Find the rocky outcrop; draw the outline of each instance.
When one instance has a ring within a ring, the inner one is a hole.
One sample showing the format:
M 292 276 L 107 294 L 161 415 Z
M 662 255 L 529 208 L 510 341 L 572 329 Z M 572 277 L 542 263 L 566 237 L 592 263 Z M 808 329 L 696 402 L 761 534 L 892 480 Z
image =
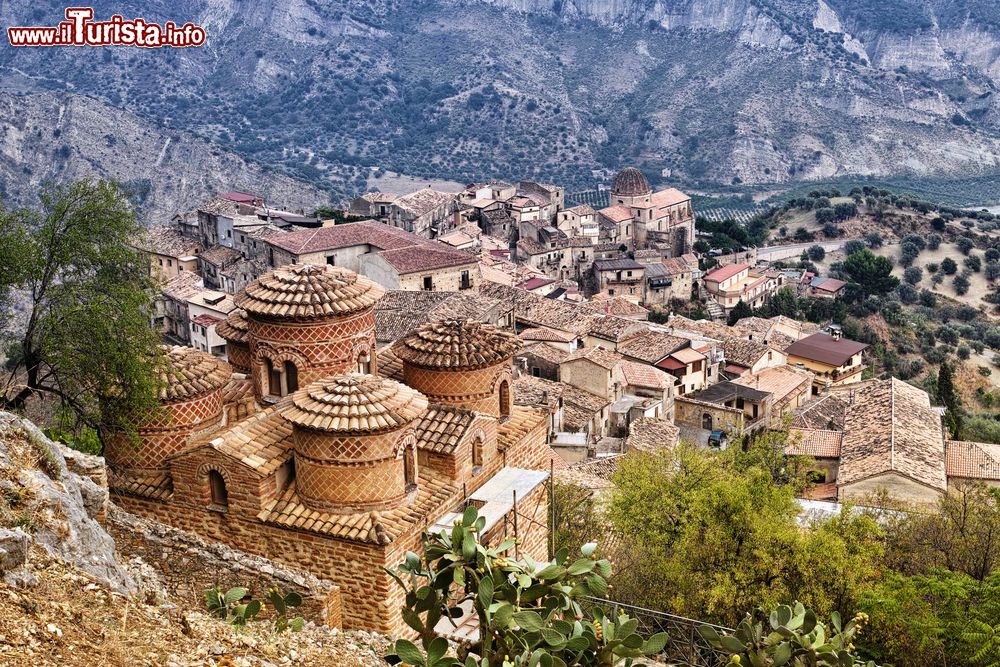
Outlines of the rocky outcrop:
M 92 480 L 80 477 L 68 468 L 60 447 L 51 441 L 33 424 L 10 413 L 0 412 L 0 525 L 9 527 L 0 537 L 0 547 L 5 555 L 0 560 L 16 577 L 18 560 L 23 562 L 27 544 L 42 548 L 49 554 L 92 576 L 113 590 L 126 594 L 136 591 L 136 583 L 117 560 L 114 541 L 95 519 L 106 500 L 106 495 Z

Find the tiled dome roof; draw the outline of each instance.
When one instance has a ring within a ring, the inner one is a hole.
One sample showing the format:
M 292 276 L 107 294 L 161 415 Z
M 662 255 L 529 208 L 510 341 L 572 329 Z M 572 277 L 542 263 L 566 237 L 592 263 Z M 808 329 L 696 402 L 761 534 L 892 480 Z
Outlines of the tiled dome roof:
M 619 172 L 614 179 L 611 191 L 613 195 L 634 196 L 640 196 L 650 194 L 652 189 L 648 181 L 642 172 L 638 169 L 634 167 L 627 167 Z
M 307 319 L 350 314 L 373 306 L 385 292 L 381 287 L 369 279 L 346 269 L 327 265 L 294 264 L 278 268 L 248 285 L 244 292 L 236 297 L 235 303 L 249 314 L 276 318 Z
M 241 343 L 247 341 L 248 325 L 245 311 L 241 309 L 235 309 L 229 313 L 225 319 L 216 326 L 216 331 L 220 337 L 229 342 L 237 342 Z
M 283 416 L 295 425 L 328 432 L 343 433 L 370 433 L 397 429 L 417 419 L 426 411 L 428 403 L 423 394 L 403 384 L 377 376 L 350 373 L 317 381 L 294 393 L 289 406 L 284 409 Z
M 161 401 L 173 402 L 189 399 L 222 388 L 229 380 L 232 374 L 230 367 L 223 361 L 205 352 L 190 347 L 180 346 L 160 346 L 166 358 L 166 363 L 159 373 L 162 384 L 159 397 Z
M 492 365 L 510 359 L 522 346 L 520 339 L 512 333 L 478 321 L 464 320 L 447 320 L 424 324 L 413 331 L 396 348 L 397 353 L 405 362 L 427 368 L 450 368 L 469 369 Z

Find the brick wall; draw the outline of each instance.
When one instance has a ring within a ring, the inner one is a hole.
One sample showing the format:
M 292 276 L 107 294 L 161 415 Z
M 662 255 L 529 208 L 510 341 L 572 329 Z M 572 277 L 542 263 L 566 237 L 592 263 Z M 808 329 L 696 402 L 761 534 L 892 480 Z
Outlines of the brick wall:
M 372 358 L 376 349 L 373 308 L 350 316 L 298 322 L 286 321 L 265 321 L 248 314 L 248 327 L 253 364 L 253 379 L 257 396 L 268 394 L 265 357 L 279 365 L 287 360 L 295 364 L 298 374 L 298 386 L 303 387 L 313 381 L 340 373 L 357 371 L 357 358 L 360 353 L 367 352 Z M 373 367 L 370 372 L 374 373 L 378 370 Z
M 223 420 L 222 390 L 215 390 L 188 400 L 164 404 L 162 416 L 138 429 L 139 445 L 134 444 L 126 435 L 112 434 L 108 439 L 105 455 L 110 465 L 133 469 L 163 469 L 166 457 L 179 451 L 187 445 L 192 434 L 216 428 Z
M 250 374 L 252 367 L 252 358 L 249 345 L 245 342 L 227 341 L 226 346 L 226 353 L 228 362 L 236 372 Z
M 140 518 L 112 505 L 104 526 L 115 539 L 117 552 L 125 559 L 140 558 L 160 573 L 171 597 L 181 599 L 194 608 L 204 607 L 204 590 L 217 585 L 224 590 L 236 586 L 246 588 L 255 599 L 263 599 L 269 587 L 276 587 L 284 592 L 295 591 L 303 597 L 303 605 L 290 613 L 333 627 L 342 627 L 342 598 L 338 587 L 307 572 L 286 567 L 262 557 L 232 549 L 220 543 L 208 542 L 196 535 L 149 519 Z
M 403 369 L 403 382 L 427 396 L 431 402 L 451 406 L 458 406 L 495 416 L 500 416 L 500 388 L 502 380 L 513 381 L 509 361 L 505 360 L 498 364 L 474 370 L 465 369 L 435 370 L 418 367 L 404 362 Z M 513 399 L 511 388 L 511 404 Z

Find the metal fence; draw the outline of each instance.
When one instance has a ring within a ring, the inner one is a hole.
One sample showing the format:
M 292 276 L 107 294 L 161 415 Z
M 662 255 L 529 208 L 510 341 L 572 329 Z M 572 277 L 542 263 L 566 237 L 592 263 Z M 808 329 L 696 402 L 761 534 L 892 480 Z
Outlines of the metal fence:
M 638 632 L 646 637 L 662 632 L 667 634 L 668 638 L 666 646 L 660 656 L 667 664 L 682 667 L 720 667 L 728 663 L 729 655 L 710 646 L 697 630 L 702 626 L 710 626 L 720 633 L 733 633 L 732 629 L 679 616 L 599 598 L 584 598 L 585 603 L 591 607 L 599 607 L 608 615 L 615 617 L 623 613 L 639 621 Z

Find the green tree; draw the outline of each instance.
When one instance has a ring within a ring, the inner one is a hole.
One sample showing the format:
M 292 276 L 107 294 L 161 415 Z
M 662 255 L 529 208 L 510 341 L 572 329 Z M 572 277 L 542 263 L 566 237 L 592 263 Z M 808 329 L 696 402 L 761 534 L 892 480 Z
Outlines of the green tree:
M 899 283 L 898 278 L 892 276 L 892 263 L 890 259 L 878 256 L 866 249 L 849 256 L 843 263 L 843 270 L 850 277 L 851 281 L 859 285 L 864 296 L 885 294 L 895 289 Z
M 740 319 L 753 316 L 753 309 L 745 302 L 741 299 L 730 312 L 727 319 L 727 323 L 731 326 L 735 325 Z
M 970 281 L 965 275 L 961 274 L 955 276 L 953 280 L 953 286 L 957 295 L 963 295 L 967 293 L 970 287 Z
M 826 251 L 822 246 L 818 245 L 814 245 L 808 248 L 807 254 L 809 259 L 815 262 L 823 261 L 826 255 Z
M 5 382 L 0 388 L 0 405 L 8 409 L 22 409 L 32 397 L 50 399 L 75 416 L 78 425 L 96 428 L 130 430 L 130 416 L 157 410 L 160 384 L 158 337 L 149 324 L 154 284 L 150 276 L 148 257 L 131 246 L 142 228 L 137 224 L 126 193 L 113 181 L 84 182 L 46 187 L 41 194 L 41 209 L 0 210 L 4 254 L 14 254 L 14 261 L 1 270 L 0 293 L 23 295 L 25 306 L 15 321 L 19 324 L 5 344 L 9 360 Z M 14 319 L 9 299 L 3 315 Z
M 916 285 L 921 281 L 923 272 L 920 267 L 912 266 L 905 269 L 904 274 L 904 280 L 911 285 Z
M 958 437 L 961 420 L 961 405 L 960 398 L 954 384 L 954 373 L 950 363 L 946 360 L 941 363 L 938 375 L 936 396 L 941 405 L 946 407 L 945 421 L 953 437 Z
M 975 246 L 974 242 L 967 237 L 961 237 L 956 241 L 955 245 L 964 255 L 968 255 Z
M 940 269 L 944 274 L 948 275 L 952 275 L 956 273 L 958 269 L 957 263 L 951 257 L 947 257 L 942 260 L 940 265 Z

